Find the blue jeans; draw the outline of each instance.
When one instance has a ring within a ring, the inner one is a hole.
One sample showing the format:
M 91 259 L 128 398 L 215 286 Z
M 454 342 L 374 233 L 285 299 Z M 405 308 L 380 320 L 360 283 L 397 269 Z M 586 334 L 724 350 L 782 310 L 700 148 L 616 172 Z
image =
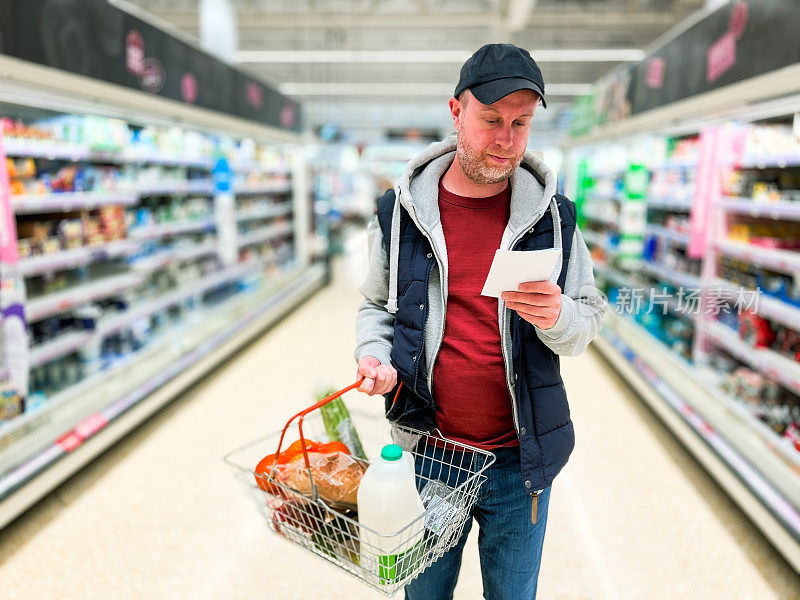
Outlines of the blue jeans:
M 485 471 L 487 478 L 481 487 L 472 515 L 479 525 L 478 541 L 484 597 L 488 600 L 530 600 L 535 598 L 547 517 L 550 487 L 541 492 L 538 502 L 538 516 L 536 525 L 531 523 L 531 497 L 522 485 L 519 448 L 501 448 L 494 451 L 497 461 Z M 463 549 L 472 526 L 472 518 L 469 518 L 455 546 L 405 587 L 405 600 L 452 600 L 459 573 Z M 417 472 L 428 477 L 432 476 L 424 471 L 432 464 L 417 457 Z M 442 453 L 441 449 L 430 449 L 425 452 Z M 456 483 L 434 475 L 450 485 Z

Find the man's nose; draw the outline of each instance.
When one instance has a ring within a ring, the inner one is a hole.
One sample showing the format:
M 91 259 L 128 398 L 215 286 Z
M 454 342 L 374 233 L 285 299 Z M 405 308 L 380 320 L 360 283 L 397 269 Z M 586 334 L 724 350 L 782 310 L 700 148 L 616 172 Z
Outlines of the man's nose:
M 513 143 L 513 133 L 511 127 L 504 127 L 500 132 L 499 130 L 496 140 L 497 145 L 505 149 L 507 149 L 511 147 Z

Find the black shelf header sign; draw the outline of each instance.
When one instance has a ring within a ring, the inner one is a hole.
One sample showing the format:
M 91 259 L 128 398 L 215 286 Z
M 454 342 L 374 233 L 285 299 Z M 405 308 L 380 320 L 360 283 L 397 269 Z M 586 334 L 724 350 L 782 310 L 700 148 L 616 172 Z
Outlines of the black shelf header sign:
M 712 90 L 800 62 L 800 2 L 796 0 L 734 0 L 704 18 L 638 64 L 633 69 L 628 97 L 634 114 Z
M 7 0 L 0 3 L 0 53 L 82 75 L 286 130 L 300 132 L 301 118 L 299 105 L 276 90 L 222 61 L 182 41 L 103 0 Z
M 652 52 L 642 61 L 632 66 L 620 66 L 596 83 L 593 94 L 576 101 L 572 135 L 584 135 L 599 125 L 621 121 L 638 114 L 795 64 L 800 63 L 800 0 L 732 0 L 692 25 L 662 47 Z

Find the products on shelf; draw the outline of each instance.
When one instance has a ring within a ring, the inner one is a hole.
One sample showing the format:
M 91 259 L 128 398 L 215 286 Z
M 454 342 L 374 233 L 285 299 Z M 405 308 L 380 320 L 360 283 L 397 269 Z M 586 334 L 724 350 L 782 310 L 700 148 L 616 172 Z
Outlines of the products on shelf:
M 23 207 L 16 216 L 18 254 L 22 262 L 31 259 L 24 274 L 27 302 L 41 302 L 39 310 L 28 313 L 28 343 L 34 357 L 26 401 L 6 414 L 42 408 L 52 396 L 122 360 L 127 360 L 150 342 L 188 320 L 242 292 L 264 288 L 265 278 L 295 267 L 291 226 L 291 178 L 287 154 L 274 147 L 170 127 L 131 125 L 121 120 L 87 116 L 67 115 L 30 124 L 8 119 L 0 120 L 8 158 L 0 167 L 8 170 L 13 202 Z M 227 279 L 217 256 L 216 215 L 211 174 L 212 156 L 238 161 L 241 172 L 234 170 L 248 188 L 238 198 L 234 220 L 242 213 L 241 228 L 244 232 L 274 229 L 276 237 L 267 236 L 241 251 L 241 261 L 255 259 L 253 270 Z M 41 196 L 82 193 L 137 192 L 140 200 L 135 205 L 107 204 L 70 195 L 51 208 Z M 47 304 L 48 296 L 64 292 L 58 306 Z M 66 212 L 34 212 L 67 209 L 85 202 L 87 207 Z M 82 248 L 93 250 L 85 253 L 73 252 Z M 137 316 L 140 306 L 148 309 Z M 54 260 L 37 260 L 46 255 Z M 214 277 L 212 285 L 202 283 Z M 125 239 L 127 244 L 111 245 Z
M 746 198 L 759 203 L 790 202 L 800 202 L 800 169 L 761 169 L 757 170 L 732 170 L 723 172 L 723 194 L 731 196 Z
M 797 434 L 800 429 L 800 398 L 784 389 L 767 377 L 745 366 L 736 366 L 725 372 L 720 383 L 721 389 L 729 396 L 747 405 L 756 417 L 765 422 L 780 435 L 790 440 L 800 452 L 800 438 Z M 711 363 L 716 365 L 719 361 L 716 357 Z
M 800 157 L 800 139 L 797 132 L 789 125 L 779 124 L 759 125 L 749 126 L 746 137 L 743 162 L 765 160 L 772 157 L 777 158 Z
M 95 211 L 83 211 L 79 213 L 66 213 L 60 218 L 40 218 L 26 217 L 17 223 L 18 248 L 19 258 L 25 258 L 40 255 L 54 254 L 62 251 L 125 239 L 127 232 L 124 216 L 125 212 L 123 207 L 115 205 L 106 205 Z
M 800 222 L 768 222 L 751 219 L 740 219 L 730 224 L 728 231 L 728 239 L 765 248 L 800 250 Z
M 738 330 L 740 338 L 747 343 L 755 348 L 766 348 L 770 347 L 777 337 L 773 330 L 769 321 L 759 316 L 750 310 L 745 310 L 738 318 Z
M 10 419 L 22 413 L 24 409 L 24 401 L 17 391 L 7 383 L 0 382 L 0 423 Z
M 689 137 L 671 139 L 667 146 L 673 146 L 668 159 L 670 161 L 680 161 L 691 165 L 696 164 L 699 154 L 700 144 L 700 140 L 699 136 L 693 136 Z

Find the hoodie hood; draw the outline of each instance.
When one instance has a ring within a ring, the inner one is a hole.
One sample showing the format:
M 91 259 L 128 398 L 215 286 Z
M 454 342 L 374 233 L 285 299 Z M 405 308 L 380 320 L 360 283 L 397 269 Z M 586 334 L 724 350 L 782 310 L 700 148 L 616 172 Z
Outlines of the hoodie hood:
M 442 273 L 442 284 L 446 299 L 447 294 L 447 252 L 439 214 L 438 191 L 441 178 L 455 160 L 457 140 L 456 136 L 452 136 L 443 141 L 432 144 L 409 161 L 395 184 L 395 202 L 392 221 L 389 258 L 389 295 L 386 309 L 391 313 L 397 312 L 397 288 L 399 253 L 400 207 L 404 207 L 418 228 L 430 241 Z M 510 177 L 511 196 L 509 221 L 503 235 L 500 248 L 509 250 L 521 235 L 536 224 L 549 206 L 553 214 L 555 247 L 562 247 L 560 218 L 554 196 L 556 192 L 556 177 L 540 158 L 530 152 L 526 152 L 519 166 Z M 561 270 L 561 257 L 551 279 L 555 282 Z

